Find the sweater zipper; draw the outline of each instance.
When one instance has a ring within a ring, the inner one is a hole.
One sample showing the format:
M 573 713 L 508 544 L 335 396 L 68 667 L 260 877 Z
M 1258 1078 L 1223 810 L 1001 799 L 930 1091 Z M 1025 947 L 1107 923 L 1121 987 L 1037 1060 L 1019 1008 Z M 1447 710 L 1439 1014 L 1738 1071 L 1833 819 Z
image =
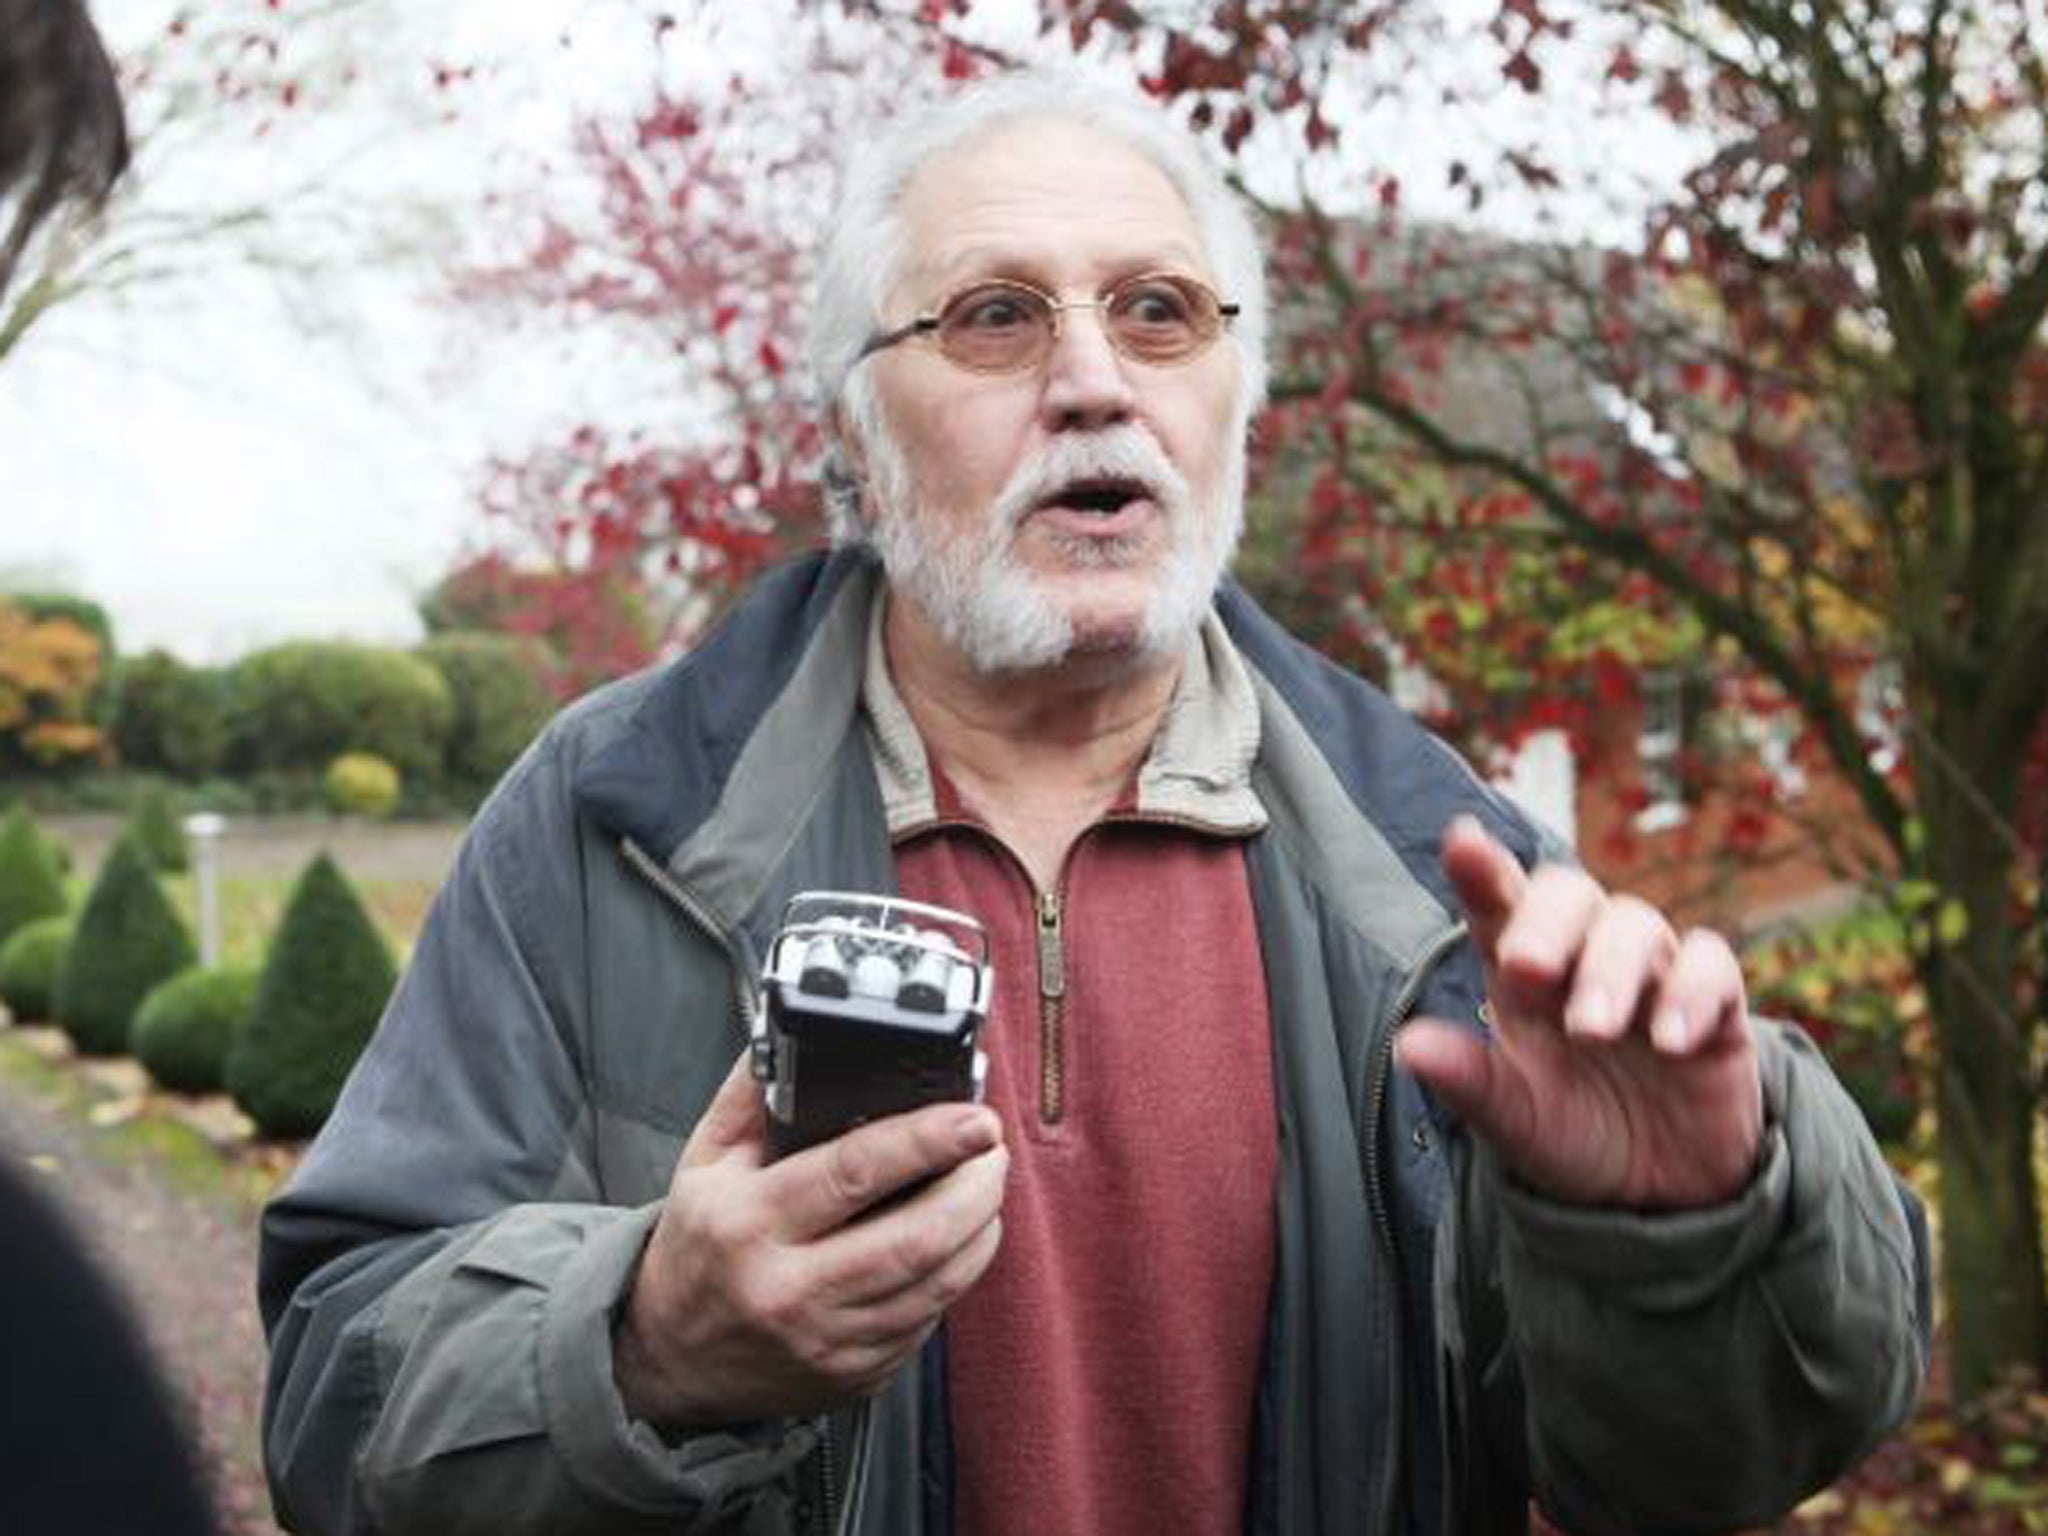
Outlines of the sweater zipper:
M 747 1048 L 760 996 L 739 940 L 631 838 L 622 838 L 619 845 L 625 861 L 699 932 L 712 941 L 726 958 L 732 979 L 732 1012 L 742 1050 Z M 848 1511 L 844 1508 L 843 1449 L 836 1416 L 828 1413 L 818 1419 L 819 1440 L 812 1477 L 819 1508 L 825 1513 L 819 1529 L 838 1532 Z M 857 1435 L 865 1429 L 866 1413 L 858 1412 L 853 1430 Z
M 1037 946 L 1040 1028 L 1040 1064 L 1039 1101 L 1041 1122 L 1048 1126 L 1058 1125 L 1064 1114 L 1063 1020 L 1065 985 L 1065 967 L 1062 925 L 1063 911 L 1061 890 L 1057 887 L 1040 893 L 1037 905 Z
M 1396 1038 L 1415 1008 L 1424 982 L 1444 956 L 1464 938 L 1467 926 L 1461 921 L 1436 938 L 1411 971 L 1395 1003 L 1372 1060 L 1367 1081 L 1364 1112 L 1359 1119 L 1359 1157 L 1387 1283 L 1379 1291 L 1387 1311 L 1391 1389 L 1388 1395 L 1389 1426 L 1379 1488 L 1377 1530 L 1398 1531 L 1400 1470 L 1405 1458 L 1407 1363 L 1405 1355 L 1405 1283 L 1387 1196 L 1381 1154 L 1381 1133 L 1391 1078 L 1393 1049 Z
M 1214 834 L 1218 831 L 1211 823 L 1173 813 L 1107 811 L 1079 835 L 1069 850 L 1054 888 L 1039 893 L 1037 900 L 1037 959 L 1040 1025 L 1040 1067 L 1039 1102 L 1042 1125 L 1057 1126 L 1065 1116 L 1064 999 L 1067 985 L 1063 926 L 1067 869 L 1081 841 L 1103 825 L 1167 826 Z
M 1048 1128 L 1061 1124 L 1065 1111 L 1065 1060 L 1064 1003 L 1066 988 L 1066 965 L 1064 947 L 1065 871 L 1081 841 L 1099 826 L 1114 824 L 1172 826 L 1213 833 L 1218 829 L 1197 819 L 1169 813 L 1114 811 L 1105 814 L 1077 836 L 1053 888 L 1036 892 L 1035 907 L 1040 1059 L 1038 1093 L 1040 1124 Z M 1027 884 L 1036 889 L 1028 870 L 1010 847 L 986 825 L 969 817 L 945 816 L 911 829 L 920 834 L 935 830 L 969 830 L 985 837 L 1024 874 Z

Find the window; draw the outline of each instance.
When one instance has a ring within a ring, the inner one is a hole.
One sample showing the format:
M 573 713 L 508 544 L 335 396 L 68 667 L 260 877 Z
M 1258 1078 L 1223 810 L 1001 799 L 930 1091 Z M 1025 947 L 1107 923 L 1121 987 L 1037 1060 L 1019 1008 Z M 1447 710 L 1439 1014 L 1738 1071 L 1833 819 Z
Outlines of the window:
M 1642 693 L 1642 712 L 1638 737 L 1638 766 L 1645 800 L 1634 819 L 1635 830 L 1648 833 L 1668 830 L 1684 823 L 1689 814 L 1681 765 L 1686 742 L 1687 690 L 1685 674 L 1672 670 L 1657 670 L 1645 674 Z
M 1855 697 L 1855 716 L 1857 727 L 1868 747 L 1870 765 L 1880 774 L 1889 774 L 1903 762 L 1903 741 L 1902 722 L 1906 714 L 1902 672 L 1895 660 L 1880 659 L 1867 668 L 1858 679 Z

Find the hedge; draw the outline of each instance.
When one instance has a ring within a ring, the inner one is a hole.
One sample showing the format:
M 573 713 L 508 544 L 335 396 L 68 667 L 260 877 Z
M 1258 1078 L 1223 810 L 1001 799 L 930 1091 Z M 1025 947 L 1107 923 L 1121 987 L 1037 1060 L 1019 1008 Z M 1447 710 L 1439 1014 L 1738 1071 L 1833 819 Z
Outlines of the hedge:
M 226 677 L 220 672 L 189 667 L 165 651 L 153 650 L 120 665 L 116 683 L 112 733 L 119 759 L 129 767 L 163 772 L 188 781 L 204 779 L 222 767 L 228 744 L 228 702 Z
M 131 835 L 121 837 L 109 852 L 81 911 L 57 984 L 53 1013 L 83 1053 L 116 1054 L 126 1051 L 130 1027 L 136 1008 L 154 985 L 194 963 L 193 943 L 151 871 L 149 863 Z
M 396 979 L 389 949 L 340 870 L 324 852 L 313 860 L 295 886 L 271 943 L 249 1016 L 229 1052 L 225 1077 L 229 1092 L 265 1135 L 284 1137 L 309 1136 L 325 1121 L 355 1060 L 372 1033 Z
M 254 653 L 232 668 L 229 763 L 238 771 L 288 770 L 319 775 L 333 758 L 350 751 L 370 752 L 391 762 L 406 779 L 432 783 L 439 774 L 454 712 L 447 683 L 429 663 L 401 651 L 342 642 L 292 642 Z
M 417 654 L 436 669 L 448 685 L 454 709 L 443 763 L 448 781 L 476 794 L 488 790 L 515 760 L 553 713 L 554 701 L 547 684 L 549 654 L 546 645 L 530 637 L 480 632 L 454 632 L 434 636 L 419 646 Z
M 72 934 L 73 922 L 69 916 L 51 916 L 21 926 L 0 945 L 0 999 L 18 1022 L 45 1022 L 53 1016 L 56 985 Z

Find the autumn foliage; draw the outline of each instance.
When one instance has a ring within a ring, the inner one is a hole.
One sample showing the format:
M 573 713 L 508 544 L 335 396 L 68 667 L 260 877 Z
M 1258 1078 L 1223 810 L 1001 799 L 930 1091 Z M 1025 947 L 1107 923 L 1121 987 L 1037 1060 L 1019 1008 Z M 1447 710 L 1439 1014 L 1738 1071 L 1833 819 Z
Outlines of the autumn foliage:
M 96 636 L 70 618 L 39 618 L 14 603 L 0 597 L 0 766 L 52 767 L 76 761 L 99 761 L 107 747 L 100 730 L 88 717 L 89 703 L 101 677 L 101 646 Z

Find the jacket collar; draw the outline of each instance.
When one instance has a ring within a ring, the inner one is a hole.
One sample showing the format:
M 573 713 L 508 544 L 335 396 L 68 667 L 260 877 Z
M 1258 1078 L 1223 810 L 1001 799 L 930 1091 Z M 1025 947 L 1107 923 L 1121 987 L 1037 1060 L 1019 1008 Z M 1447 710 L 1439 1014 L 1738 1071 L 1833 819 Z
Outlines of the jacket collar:
M 703 643 L 661 672 L 644 691 L 624 726 L 576 768 L 573 793 L 579 810 L 600 827 L 639 846 L 726 927 L 736 926 L 753 909 L 798 829 L 833 779 L 840 750 L 853 726 L 859 683 L 860 636 L 878 569 L 863 552 L 844 551 L 789 562 L 764 577 Z

